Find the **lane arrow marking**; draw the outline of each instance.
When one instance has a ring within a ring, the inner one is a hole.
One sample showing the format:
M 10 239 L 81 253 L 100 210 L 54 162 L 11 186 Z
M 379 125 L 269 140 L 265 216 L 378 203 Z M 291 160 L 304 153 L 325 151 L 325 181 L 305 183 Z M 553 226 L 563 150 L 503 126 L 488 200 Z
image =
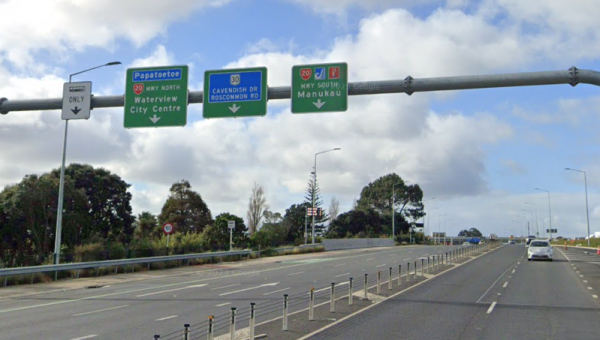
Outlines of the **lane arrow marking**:
M 236 113 L 241 107 L 242 106 L 237 106 L 237 104 L 235 104 L 231 107 L 227 107 L 233 112 L 231 113 Z
M 73 109 L 70 110 L 76 115 L 81 111 L 81 108 L 80 110 L 77 106 Z
M 149 118 L 155 125 L 161 118 L 162 117 L 157 117 L 155 113 L 154 116 Z
M 324 105 L 325 105 L 326 102 L 321 102 L 321 98 L 320 100 L 319 98 L 317 102 L 313 102 L 314 105 L 319 109 Z
M 274 286 L 280 283 L 278 282 L 274 282 L 276 283 L 270 283 L 244 289 L 230 292 L 220 294 L 219 296 L 224 296 L 237 293 L 260 288 L 264 287 L 273 286 Z

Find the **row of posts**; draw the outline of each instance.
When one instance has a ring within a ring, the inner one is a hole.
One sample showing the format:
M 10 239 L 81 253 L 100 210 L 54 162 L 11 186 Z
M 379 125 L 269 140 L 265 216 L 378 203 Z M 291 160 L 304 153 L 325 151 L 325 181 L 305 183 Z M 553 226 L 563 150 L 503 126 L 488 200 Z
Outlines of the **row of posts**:
M 441 255 L 427 256 L 427 266 L 425 267 L 424 258 L 421 258 L 421 276 L 424 277 L 424 272 L 429 273 L 431 267 L 435 267 L 436 271 L 440 269 L 440 263 L 443 269 L 444 264 L 454 263 L 458 258 L 462 258 L 473 254 L 481 248 L 475 246 L 471 246 L 467 248 L 460 248 Z M 288 294 L 284 294 L 283 305 L 282 330 L 288 332 L 288 313 L 289 305 Z M 250 334 L 249 339 L 253 340 L 255 337 L 255 320 L 256 316 L 255 303 L 250 303 L 250 315 L 249 326 Z M 309 321 L 314 321 L 315 293 L 314 287 L 310 291 L 308 317 Z M 230 339 L 235 340 L 236 308 L 232 306 L 230 320 Z M 214 316 L 209 316 L 208 323 L 207 340 L 213 340 L 214 336 Z M 331 283 L 330 294 L 330 312 L 335 314 L 335 283 Z M 348 305 L 353 305 L 353 279 L 352 276 L 349 280 Z M 368 274 L 364 274 L 364 300 L 368 300 Z M 381 287 L 381 276 L 382 272 L 378 270 L 377 275 L 376 293 L 380 295 Z M 407 261 L 406 274 L 406 283 L 410 282 L 411 278 L 411 263 Z M 393 274 L 393 268 L 389 266 L 389 271 L 388 290 L 392 290 Z M 183 340 L 189 340 L 189 324 L 184 324 Z M 402 286 L 402 265 L 398 265 L 398 287 Z M 414 268 L 412 276 L 415 281 L 417 277 L 417 267 L 418 261 L 413 262 Z M 154 335 L 154 339 L 160 339 L 160 335 Z M 488 248 L 486 244 L 483 248 Z

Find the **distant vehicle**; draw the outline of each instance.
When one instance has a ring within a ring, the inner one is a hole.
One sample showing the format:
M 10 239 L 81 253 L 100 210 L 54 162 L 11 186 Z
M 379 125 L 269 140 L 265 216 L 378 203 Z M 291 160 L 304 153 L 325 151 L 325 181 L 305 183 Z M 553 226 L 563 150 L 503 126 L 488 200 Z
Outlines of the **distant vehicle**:
M 545 259 L 551 261 L 553 260 L 553 251 L 551 246 L 548 240 L 537 240 L 537 239 L 530 242 L 527 254 L 528 254 L 528 261 L 539 259 Z
M 526 240 L 526 246 L 529 246 L 530 242 L 535 239 L 536 239 L 536 237 L 531 235 L 527 237 Z
M 509 240 L 508 244 L 516 244 L 515 240 Z
M 482 241 L 480 240 L 482 239 L 475 237 L 471 238 L 466 240 L 466 241 L 471 244 L 478 244 Z
M 467 245 L 465 246 L 471 245 L 471 243 L 466 241 L 461 244 L 463 245 Z

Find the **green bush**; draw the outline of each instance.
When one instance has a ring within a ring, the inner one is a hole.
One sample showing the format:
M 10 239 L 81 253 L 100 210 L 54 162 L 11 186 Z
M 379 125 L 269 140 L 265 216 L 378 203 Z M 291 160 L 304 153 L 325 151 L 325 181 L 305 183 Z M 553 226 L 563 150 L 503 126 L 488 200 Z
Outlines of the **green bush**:
M 82 262 L 101 261 L 106 259 L 106 255 L 104 245 L 100 243 L 91 243 L 89 244 L 75 246 L 75 262 Z

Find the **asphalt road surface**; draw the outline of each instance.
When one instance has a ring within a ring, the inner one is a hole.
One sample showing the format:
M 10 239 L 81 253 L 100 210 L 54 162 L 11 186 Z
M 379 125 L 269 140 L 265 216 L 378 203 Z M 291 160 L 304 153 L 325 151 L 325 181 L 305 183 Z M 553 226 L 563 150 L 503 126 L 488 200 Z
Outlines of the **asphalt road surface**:
M 314 339 L 536 339 L 600 339 L 600 307 L 597 294 L 599 288 L 600 256 L 572 248 L 565 250 L 555 247 L 553 262 L 527 261 L 525 247 L 521 245 L 506 245 L 462 266 L 425 282 L 411 290 L 396 296 L 337 323 L 309 338 Z
M 183 272 L 175 271 L 170 275 L 153 279 L 109 285 L 95 289 L 78 289 L 20 297 L 0 297 L 0 340 L 40 339 L 67 340 L 100 339 L 153 339 L 154 333 L 163 335 L 182 329 L 184 323 L 195 324 L 206 320 L 209 315 L 225 315 L 230 312 L 231 307 L 248 308 L 251 302 L 255 302 L 258 308 L 277 305 L 276 314 L 281 315 L 280 305 L 283 294 L 308 293 L 311 287 L 327 288 L 331 282 L 346 283 L 349 277 L 361 278 L 366 273 L 372 273 L 425 256 L 447 252 L 453 247 L 433 246 L 429 247 L 403 247 L 333 252 L 281 257 L 222 264 L 211 270 L 206 270 L 206 266 L 190 267 Z M 473 270 L 473 275 L 482 275 Z

